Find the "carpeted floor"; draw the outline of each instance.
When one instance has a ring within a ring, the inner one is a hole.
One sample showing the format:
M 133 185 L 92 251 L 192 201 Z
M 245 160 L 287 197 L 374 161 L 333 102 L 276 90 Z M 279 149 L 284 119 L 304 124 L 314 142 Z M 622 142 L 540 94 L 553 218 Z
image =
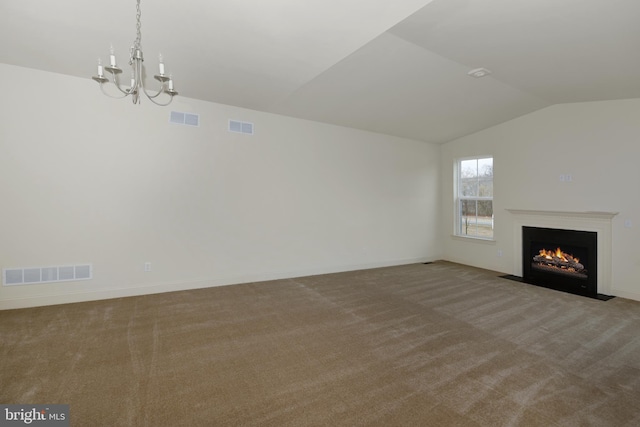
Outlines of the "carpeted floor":
M 444 262 L 429 263 L 137 297 L 0 312 L 0 403 L 70 403 L 71 426 L 393 426 L 640 426 L 640 303 L 619 298 L 604 302 L 501 279 L 497 273 Z

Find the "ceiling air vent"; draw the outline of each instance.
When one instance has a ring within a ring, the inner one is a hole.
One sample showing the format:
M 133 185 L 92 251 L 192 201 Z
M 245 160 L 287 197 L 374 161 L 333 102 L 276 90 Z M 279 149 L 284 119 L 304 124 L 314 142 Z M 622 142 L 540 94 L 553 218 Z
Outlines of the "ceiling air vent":
M 491 74 L 491 71 L 485 68 L 475 68 L 477 69 L 470 70 L 468 73 L 469 76 L 476 78 L 481 78 L 487 76 Z
M 199 115 L 195 114 L 188 113 L 175 111 L 171 111 L 169 123 L 178 124 L 192 126 L 199 126 Z
M 249 135 L 254 135 L 254 127 L 253 123 L 245 122 L 234 120 L 229 120 L 229 126 L 228 130 L 231 132 L 248 134 Z

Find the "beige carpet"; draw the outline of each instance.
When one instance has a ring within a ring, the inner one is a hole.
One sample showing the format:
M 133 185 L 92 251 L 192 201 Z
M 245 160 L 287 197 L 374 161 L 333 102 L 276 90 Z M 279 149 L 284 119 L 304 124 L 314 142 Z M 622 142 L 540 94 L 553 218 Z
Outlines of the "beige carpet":
M 501 279 L 497 273 L 443 262 L 335 274 L 94 302 L 0 312 L 0 403 L 70 403 L 71 426 L 396 426 L 640 426 L 640 303 L 619 298 L 604 302 Z

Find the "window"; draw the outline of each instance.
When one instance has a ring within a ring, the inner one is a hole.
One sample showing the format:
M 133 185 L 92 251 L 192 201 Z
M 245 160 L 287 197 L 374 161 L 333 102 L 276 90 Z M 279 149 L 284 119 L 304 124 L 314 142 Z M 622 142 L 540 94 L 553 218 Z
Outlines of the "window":
M 457 161 L 456 184 L 456 235 L 486 239 L 493 239 L 493 157 L 483 157 L 482 158 L 462 159 Z

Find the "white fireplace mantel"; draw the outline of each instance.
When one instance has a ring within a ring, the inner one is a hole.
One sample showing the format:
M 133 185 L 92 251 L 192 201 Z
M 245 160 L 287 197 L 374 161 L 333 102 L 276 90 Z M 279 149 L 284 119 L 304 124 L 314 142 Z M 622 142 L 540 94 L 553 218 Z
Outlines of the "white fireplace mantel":
M 505 209 L 513 215 L 513 230 L 514 242 L 513 251 L 514 257 L 513 274 L 521 277 L 523 273 L 522 258 L 522 226 L 565 229 L 597 232 L 597 283 L 598 293 L 610 295 L 612 284 L 612 274 L 611 270 L 612 258 L 612 219 L 618 212 L 572 211 L 552 211 L 517 209 Z
M 588 218 L 610 220 L 619 213 L 617 212 L 582 211 L 556 211 L 536 210 L 514 209 L 505 209 L 514 215 L 522 215 L 545 216 L 565 217 L 572 218 Z

